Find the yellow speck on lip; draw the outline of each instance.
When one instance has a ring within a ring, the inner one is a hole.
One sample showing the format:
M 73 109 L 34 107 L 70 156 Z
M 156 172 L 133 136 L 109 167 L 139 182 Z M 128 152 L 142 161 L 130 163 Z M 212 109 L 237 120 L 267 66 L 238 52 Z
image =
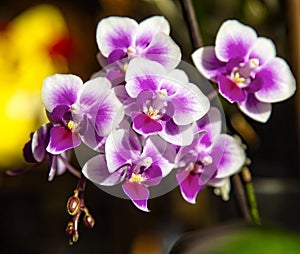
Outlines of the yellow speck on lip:
M 142 175 L 141 174 L 137 174 L 133 173 L 131 176 L 130 180 L 128 181 L 132 182 L 136 182 L 137 183 L 142 181 Z
M 158 117 L 159 110 L 154 110 L 152 106 L 150 106 L 146 113 L 149 117 L 153 119 L 157 119 Z
M 238 72 L 236 74 L 235 72 L 234 81 L 239 84 L 240 83 L 241 83 L 245 82 L 245 78 L 241 77 L 240 76 Z
M 68 129 L 69 129 L 73 132 L 78 128 L 78 124 L 71 120 L 70 120 L 67 125 Z

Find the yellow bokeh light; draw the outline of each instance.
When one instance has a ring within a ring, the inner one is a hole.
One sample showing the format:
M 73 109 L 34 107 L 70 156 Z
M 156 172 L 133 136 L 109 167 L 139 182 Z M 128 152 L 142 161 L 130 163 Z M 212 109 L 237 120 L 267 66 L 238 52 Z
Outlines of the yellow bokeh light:
M 0 115 L 1 119 L 0 128 L 0 168 L 6 169 L 12 166 L 17 162 L 22 162 L 22 149 L 24 145 L 29 139 L 30 132 L 35 131 L 42 123 L 47 122 L 43 105 L 41 99 L 41 89 L 44 78 L 55 73 L 63 73 L 68 71 L 67 66 L 67 61 L 65 57 L 51 54 L 50 50 L 51 46 L 63 39 L 68 37 L 68 32 L 66 23 L 62 14 L 57 8 L 49 5 L 40 5 L 28 9 L 13 20 L 0 32 L 0 83 L 1 87 L 0 100 Z

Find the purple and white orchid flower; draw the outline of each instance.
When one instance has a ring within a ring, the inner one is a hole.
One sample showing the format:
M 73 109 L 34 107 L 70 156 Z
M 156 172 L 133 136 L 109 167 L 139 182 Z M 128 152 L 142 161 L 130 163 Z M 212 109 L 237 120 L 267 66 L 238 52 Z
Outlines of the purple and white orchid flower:
M 181 52 L 179 47 L 172 39 L 169 35 L 170 31 L 170 26 L 167 20 L 161 16 L 153 16 L 139 23 L 138 23 L 133 19 L 126 17 L 120 17 L 115 16 L 111 17 L 105 18 L 98 23 L 96 37 L 97 42 L 100 52 L 107 59 L 108 65 L 123 58 L 131 59 L 135 57 L 140 56 L 160 63 L 170 70 L 177 66 L 181 59 Z M 100 59 L 100 63 L 104 64 Z
M 276 50 L 272 41 L 263 37 L 258 37 L 254 29 L 241 23 L 236 20 L 228 20 L 222 24 L 217 34 L 216 39 L 215 46 L 207 46 L 196 50 L 192 55 L 193 62 L 197 68 L 206 78 L 218 83 L 220 94 L 232 103 L 236 102 L 241 111 L 256 121 L 265 122 L 269 119 L 271 112 L 271 103 L 279 102 L 292 96 L 296 90 L 295 80 L 288 65 L 285 60 L 276 56 Z
M 33 165 L 25 167 L 21 169 L 13 169 L 6 172 L 10 175 L 18 175 L 38 166 L 48 159 L 50 166 L 50 170 L 48 176 L 48 180 L 52 181 L 55 175 L 61 175 L 66 171 L 68 162 L 70 155 L 70 151 L 66 151 L 60 154 L 54 155 L 46 151 L 46 146 L 47 148 L 50 138 L 50 131 L 53 126 L 51 123 L 48 123 L 43 125 L 36 131 L 30 135 L 30 140 L 24 145 L 23 152 L 24 160 L 30 163 L 34 163 Z
M 174 165 L 172 161 L 175 157 L 175 148 L 166 142 L 158 136 L 151 136 L 145 139 L 141 136 L 139 136 L 131 129 L 119 129 L 112 132 L 107 138 L 105 146 L 105 154 L 100 154 L 87 161 L 82 170 L 83 174 L 90 180 L 96 184 L 106 186 L 110 186 L 118 184 L 123 181 L 122 188 L 124 192 L 132 201 L 136 207 L 144 211 L 149 211 L 147 205 L 150 194 L 148 187 L 158 185 L 163 177 L 167 175 L 172 169 Z
M 129 98 L 126 102 L 123 100 L 126 105 L 125 110 L 127 115 L 131 117 L 133 124 L 133 129 L 138 133 L 145 136 L 158 134 L 168 142 L 177 145 L 188 145 L 192 142 L 194 135 L 192 126 L 195 122 L 206 114 L 210 106 L 209 100 L 196 85 L 189 83 L 188 77 L 183 70 L 176 69 L 170 72 L 159 63 L 142 58 L 134 58 L 128 65 L 125 79 L 126 81 L 125 89 Z M 124 90 L 122 96 L 124 99 Z
M 46 150 L 52 154 L 59 154 L 69 149 L 79 146 L 82 140 L 93 149 L 98 150 L 105 140 L 104 137 L 108 136 L 113 129 L 118 125 L 123 118 L 124 114 L 124 108 L 111 89 L 111 83 L 105 78 L 100 77 L 87 81 L 84 85 L 82 80 L 78 76 L 72 75 L 60 74 L 56 74 L 45 79 L 42 91 L 42 98 L 50 120 L 54 125 L 50 131 L 50 140 Z
M 176 177 L 183 197 L 187 202 L 195 203 L 198 192 L 205 187 L 205 185 L 217 187 L 221 187 L 228 177 L 240 170 L 245 161 L 245 154 L 243 149 L 234 138 L 226 134 L 221 134 L 221 118 L 219 110 L 216 108 L 212 107 L 205 117 L 197 121 L 197 125 L 195 129 L 195 139 L 191 145 L 179 148 L 176 161 L 178 167 L 183 167 L 177 173 Z

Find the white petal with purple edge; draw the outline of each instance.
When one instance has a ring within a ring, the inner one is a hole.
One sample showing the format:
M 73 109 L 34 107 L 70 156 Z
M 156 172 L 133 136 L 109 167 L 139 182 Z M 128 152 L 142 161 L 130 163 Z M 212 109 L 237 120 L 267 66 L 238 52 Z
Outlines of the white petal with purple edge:
M 221 61 L 226 62 L 232 58 L 237 57 L 246 57 L 249 53 L 257 38 L 257 35 L 254 29 L 250 27 L 243 24 L 236 20 L 226 20 L 221 26 L 217 34 L 216 39 L 215 47 L 216 53 L 217 58 Z
M 163 33 L 159 33 L 155 35 L 153 39 L 149 45 L 143 53 L 142 56 L 150 60 L 152 60 L 161 64 L 168 70 L 171 70 L 175 68 L 179 63 L 181 59 L 181 51 L 179 46 L 174 42 L 170 36 Z
M 170 26 L 168 21 L 162 16 L 153 16 L 142 21 L 139 25 L 136 37 L 136 40 L 135 45 L 141 47 L 146 47 L 151 41 L 154 35 L 160 32 L 167 34 L 171 33 L 170 32 Z
M 159 63 L 142 58 L 136 58 L 132 60 L 128 65 L 125 78 L 126 82 L 125 88 L 127 92 L 132 98 L 136 98 L 141 91 L 148 90 L 156 91 L 158 87 L 159 82 L 166 74 L 165 68 L 161 65 Z
M 108 172 L 107 165 L 105 159 L 105 155 L 101 154 L 100 154 L 96 156 L 87 161 L 83 167 L 82 172 L 86 178 L 95 183 L 101 185 L 106 186 L 110 186 L 115 185 L 119 183 L 123 180 L 125 175 L 120 171 L 117 171 L 112 174 Z
M 276 51 L 274 43 L 269 39 L 262 37 L 258 37 L 252 49 L 250 54 L 249 59 L 258 59 L 259 61 L 259 66 L 261 66 L 276 57 Z
M 128 132 L 123 129 L 119 129 L 114 131 L 108 136 L 105 146 L 106 159 L 109 172 L 111 173 L 115 171 L 121 167 L 127 164 L 129 164 L 139 156 L 139 154 L 136 150 L 132 149 L 128 135 Z
M 263 66 L 263 68 L 255 75 L 262 80 L 263 83 L 261 89 L 254 93 L 257 99 L 263 102 L 270 103 L 279 102 L 284 100 L 290 97 L 295 93 L 296 87 L 296 82 L 294 77 L 286 61 L 281 58 L 277 57 Z
M 42 89 L 42 99 L 44 104 L 47 111 L 52 112 L 55 107 L 59 105 L 68 105 L 70 106 L 76 102 L 79 92 L 83 88 L 83 83 L 81 79 L 77 76 L 70 74 L 56 74 L 45 78 Z
M 246 157 L 245 156 L 245 152 L 239 144 L 233 137 L 226 134 L 221 134 L 216 141 L 212 149 L 211 156 L 214 160 L 217 160 L 212 163 L 217 166 L 217 173 L 215 178 L 222 178 L 230 176 L 238 172 L 241 168 L 245 162 Z
M 127 183 L 123 183 L 122 186 L 123 190 L 128 197 L 129 197 L 136 207 L 143 211 L 148 212 L 149 212 L 149 209 L 147 207 L 147 202 L 149 198 L 150 194 L 148 189 L 144 186 L 142 184 L 131 182 L 125 182 Z
M 271 104 L 258 101 L 253 94 L 248 94 L 248 96 L 246 100 L 238 104 L 239 109 L 245 114 L 251 118 L 259 122 L 266 123 L 269 118 L 271 114 L 272 108 Z
M 200 48 L 193 52 L 192 57 L 191 55 L 194 64 L 200 73 L 206 78 L 215 82 L 217 81 L 217 76 L 225 71 L 225 65 L 227 64 L 218 60 L 215 54 L 215 47 L 213 46 L 208 46 Z
M 138 26 L 138 23 L 134 20 L 130 18 L 124 17 L 109 17 L 101 20 L 98 24 L 96 34 L 96 38 L 99 50 L 106 58 L 114 49 L 122 49 L 126 51 L 128 47 L 132 45 Z

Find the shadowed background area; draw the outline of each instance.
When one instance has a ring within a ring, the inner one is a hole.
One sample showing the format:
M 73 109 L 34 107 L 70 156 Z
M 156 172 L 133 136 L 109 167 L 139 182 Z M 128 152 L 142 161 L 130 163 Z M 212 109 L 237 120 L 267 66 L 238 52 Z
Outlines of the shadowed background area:
M 259 230 L 244 227 L 233 190 L 230 201 L 226 202 L 215 196 L 210 188 L 204 190 L 199 194 L 196 205 L 187 204 L 181 197 L 178 188 L 163 196 L 150 200 L 151 213 L 144 213 L 136 209 L 129 200 L 118 199 L 100 190 L 91 183 L 87 184 L 85 196 L 87 205 L 96 220 L 95 227 L 91 230 L 80 224 L 80 240 L 70 247 L 64 229 L 70 218 L 66 211 L 66 201 L 76 187 L 77 179 L 69 173 L 57 177 L 51 182 L 47 181 L 48 167 L 46 163 L 21 175 L 12 177 L 5 174 L 5 170 L 27 166 L 22 157 L 22 149 L 30 134 L 47 121 L 40 97 L 43 78 L 55 73 L 73 73 L 85 80 L 100 69 L 96 56 L 98 50 L 95 36 L 97 23 L 101 18 L 113 15 L 130 16 L 140 21 L 152 15 L 163 15 L 170 21 L 172 37 L 182 49 L 183 60 L 191 62 L 190 56 L 192 49 L 186 25 L 182 15 L 180 2 L 169 0 L 89 0 L 76 2 L 48 0 L 10 1 L 1 0 L 0 5 L 0 118 L 0 198 L 1 202 L 0 217 L 0 254 L 51 253 L 61 254 L 72 253 L 168 253 L 174 244 L 173 253 L 253 253 L 245 241 L 248 236 L 254 243 L 264 238 L 271 243 L 277 242 L 277 251 L 290 245 L 290 253 L 294 253 L 299 236 L 300 223 L 299 219 L 300 207 L 299 159 L 300 97 L 298 92 L 287 101 L 273 105 L 272 115 L 268 123 L 262 124 L 253 121 L 240 113 L 235 106 L 222 100 L 227 119 L 227 124 L 231 131 L 240 134 L 248 148 L 248 156 L 252 161 L 251 170 L 259 208 L 264 226 Z M 277 0 L 205 0 L 193 2 L 205 46 L 214 44 L 215 35 L 223 21 L 234 18 L 255 28 L 259 35 L 268 37 L 274 41 L 279 56 L 286 58 L 299 84 L 300 66 L 300 5 L 298 0 L 281 1 Z M 232 238 L 221 245 L 221 250 L 209 249 L 213 240 L 232 233 Z M 275 253 L 273 248 L 257 245 L 251 245 L 259 253 Z M 202 252 L 196 252 L 198 244 L 203 247 Z M 235 232 L 242 232 L 238 240 Z

